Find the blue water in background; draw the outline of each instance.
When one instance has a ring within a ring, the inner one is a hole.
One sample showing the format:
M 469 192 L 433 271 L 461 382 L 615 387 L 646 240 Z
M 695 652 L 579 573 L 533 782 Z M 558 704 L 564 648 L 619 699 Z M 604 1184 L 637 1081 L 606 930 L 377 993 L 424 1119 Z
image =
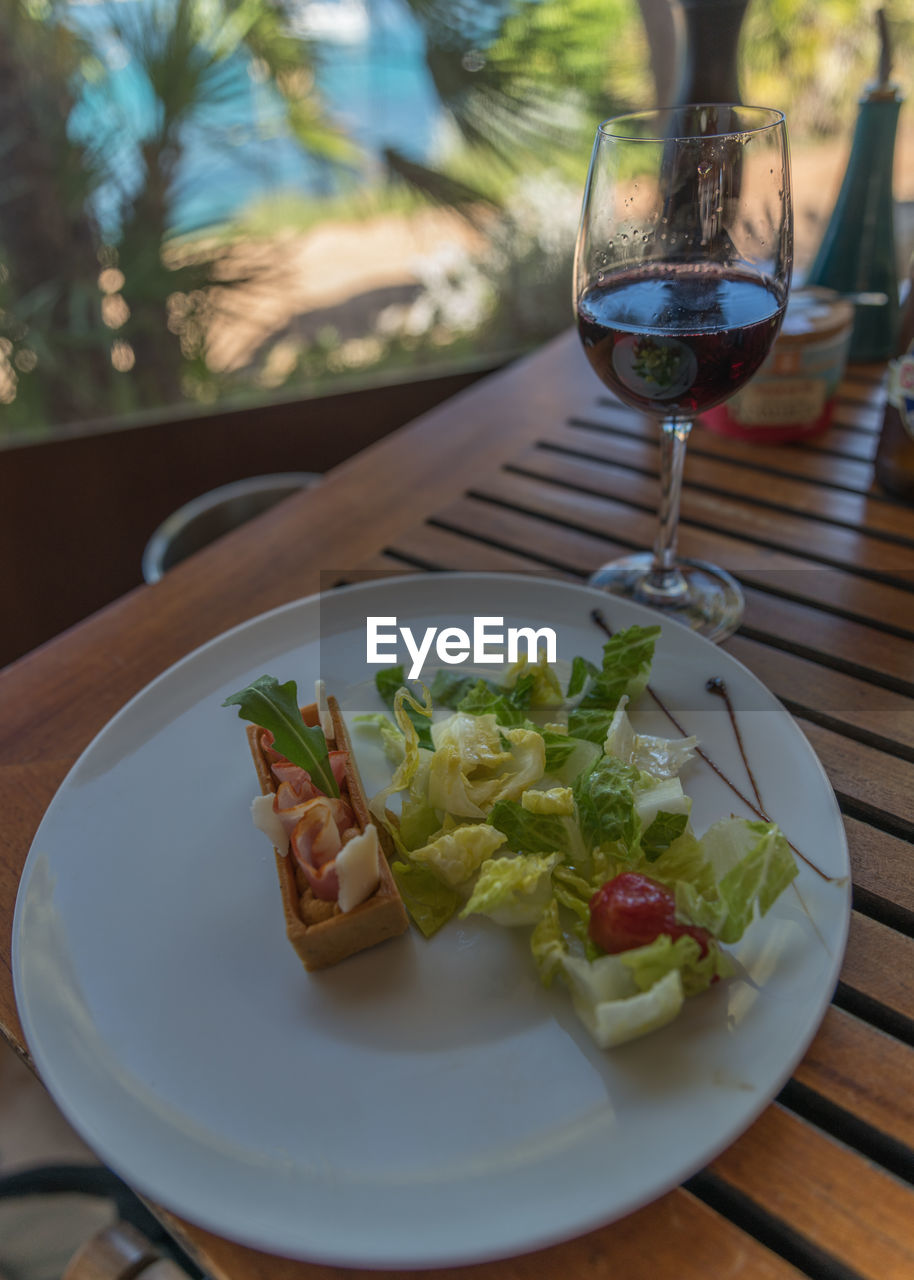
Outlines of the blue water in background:
M 366 40 L 355 42 L 320 40 L 316 80 L 330 116 L 361 150 L 357 172 L 346 174 L 306 154 L 287 131 L 274 91 L 250 76 L 246 56 L 236 56 L 228 69 L 232 92 L 187 122 L 182 128 L 183 156 L 172 183 L 172 231 L 185 232 L 227 220 L 254 200 L 290 189 L 316 196 L 331 194 L 346 183 L 365 182 L 380 171 L 382 149 L 392 147 L 414 161 L 429 161 L 444 116 L 425 62 L 423 33 L 400 0 L 373 0 Z M 71 135 L 113 160 L 117 178 L 103 186 L 94 205 L 103 228 L 115 232 L 124 198 L 138 189 L 143 176 L 138 143 L 154 127 L 156 103 L 143 74 L 128 60 L 122 41 L 112 38 L 104 5 L 77 4 L 71 10 L 71 23 L 96 46 L 109 71 L 102 81 L 87 86 L 71 119 Z M 124 12 L 145 0 L 129 0 L 116 6 L 118 21 L 125 22 Z

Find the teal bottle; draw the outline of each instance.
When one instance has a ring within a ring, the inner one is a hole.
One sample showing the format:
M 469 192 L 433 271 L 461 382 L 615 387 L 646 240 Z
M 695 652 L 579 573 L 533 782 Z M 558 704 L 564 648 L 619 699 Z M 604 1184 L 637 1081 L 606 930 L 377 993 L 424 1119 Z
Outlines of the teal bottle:
M 894 230 L 893 167 L 898 117 L 902 99 L 896 85 L 889 83 L 890 58 L 883 11 L 879 12 L 882 49 L 878 82 L 867 90 L 860 102 L 850 157 L 835 208 L 806 283 L 828 287 L 844 294 L 884 295 L 885 301 L 873 298 L 855 305 L 855 318 L 849 354 L 851 361 L 882 361 L 890 358 L 895 352 L 900 313 Z

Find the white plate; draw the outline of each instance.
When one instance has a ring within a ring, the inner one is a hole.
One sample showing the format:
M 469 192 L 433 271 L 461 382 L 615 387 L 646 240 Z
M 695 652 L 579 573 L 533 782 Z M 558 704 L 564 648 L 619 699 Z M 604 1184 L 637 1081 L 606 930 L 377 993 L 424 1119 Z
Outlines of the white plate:
M 673 1026 L 608 1054 L 593 1047 L 562 990 L 539 987 L 524 934 L 473 922 L 452 923 L 427 944 L 415 931 L 320 974 L 306 975 L 284 935 L 272 854 L 248 818 L 254 779 L 241 724 L 222 699 L 263 672 L 297 680 L 304 701 L 319 670 L 350 712 L 379 709 L 365 652 L 366 616 L 393 616 L 415 628 L 460 624 L 485 615 L 557 629 L 560 657 L 600 656 L 602 638 L 588 614 L 599 603 L 616 629 L 655 616 L 582 587 L 517 576 L 434 575 L 376 582 L 291 604 L 230 631 L 179 662 L 133 699 L 92 742 L 59 789 L 35 837 L 22 879 L 14 924 L 14 986 L 27 1039 L 43 1079 L 66 1115 L 104 1161 L 143 1193 L 217 1233 L 273 1252 L 343 1265 L 409 1267 L 464 1263 L 528 1251 L 620 1217 L 681 1182 L 743 1131 L 787 1079 L 814 1034 L 834 989 L 849 921 L 848 859 L 842 823 L 825 774 L 797 725 L 757 680 L 725 653 L 678 625 L 664 626 L 651 684 L 743 791 L 749 787 L 722 703 L 703 689 L 708 676 L 725 676 L 765 803 L 793 842 L 835 881 L 801 867 L 797 893 L 790 889 L 735 950 L 746 974 L 691 1000 Z M 694 762 L 684 780 L 698 830 L 743 806 L 707 766 Z M 376 748 L 354 733 L 369 791 L 389 776 Z M 646 710 L 640 722 L 671 733 L 661 714 Z

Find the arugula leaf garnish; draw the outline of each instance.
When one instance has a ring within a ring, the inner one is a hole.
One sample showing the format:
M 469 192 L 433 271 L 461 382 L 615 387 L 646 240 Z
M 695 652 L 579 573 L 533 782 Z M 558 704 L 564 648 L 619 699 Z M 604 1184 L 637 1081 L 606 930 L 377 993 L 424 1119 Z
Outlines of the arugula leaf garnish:
M 298 701 L 296 683 L 292 680 L 282 684 L 272 675 L 263 675 L 242 690 L 229 696 L 222 706 L 239 706 L 239 717 L 273 733 L 275 749 L 293 763 L 306 770 L 317 787 L 329 797 L 338 797 L 340 793 L 330 765 L 327 742 L 320 726 L 307 726 L 303 721 Z

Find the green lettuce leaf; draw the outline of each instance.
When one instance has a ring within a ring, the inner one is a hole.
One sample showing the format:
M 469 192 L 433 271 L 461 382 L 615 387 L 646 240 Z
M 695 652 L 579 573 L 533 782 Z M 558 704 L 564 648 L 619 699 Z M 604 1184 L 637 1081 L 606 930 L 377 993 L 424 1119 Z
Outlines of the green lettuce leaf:
M 410 856 L 413 863 L 427 868 L 452 889 L 465 884 L 476 872 L 485 860 L 506 842 L 504 834 L 487 824 L 464 824 L 441 834 L 425 845 L 413 851 Z
M 492 773 L 507 764 L 510 759 L 510 750 L 504 746 L 495 714 L 473 714 L 460 711 L 445 719 L 438 721 L 432 726 L 432 737 L 435 751 L 451 748 L 460 759 L 468 776 L 479 771 Z
M 598 706 L 592 707 L 584 707 L 580 705 L 569 713 L 569 733 L 579 738 L 601 746 L 605 740 L 614 713 L 611 708 Z
M 428 799 L 434 807 L 461 817 L 483 818 L 499 799 L 518 799 L 523 791 L 543 776 L 545 760 L 545 744 L 540 733 L 520 726 L 500 730 L 493 714 L 475 716 L 461 711 L 434 725 L 432 732 L 436 748 L 429 771 Z
M 634 843 L 639 829 L 634 806 L 634 789 L 639 780 L 638 771 L 613 757 L 601 756 L 588 771 L 577 779 L 573 788 L 580 826 L 586 842 L 592 847 L 618 841 L 629 849 Z
M 674 890 L 678 882 L 688 883 L 697 895 L 715 894 L 716 882 L 712 867 L 705 857 L 700 842 L 688 826 L 668 847 L 649 860 L 644 852 L 628 869 L 642 871 Z
M 429 803 L 419 787 L 404 800 L 401 809 L 398 828 L 401 844 L 406 850 L 411 851 L 425 845 L 439 832 L 441 825 L 439 814 Z
M 431 694 L 434 705 L 441 707 L 447 707 L 455 710 L 460 702 L 478 681 L 478 677 L 465 675 L 454 670 L 442 668 L 436 671 L 431 684 Z
M 727 978 L 736 971 L 731 958 L 715 944 L 709 945 L 704 956 L 701 955 L 701 947 L 694 938 L 684 935 L 674 940 L 664 933 L 645 946 L 620 953 L 619 958 L 629 971 L 638 990 L 647 991 L 673 969 L 679 972 L 686 997 L 698 994 L 707 989 L 716 978 Z
M 545 773 L 568 785 L 572 784 L 577 776 L 588 769 L 600 754 L 600 749 L 597 743 L 568 735 L 549 728 L 539 729 L 545 742 Z
M 394 861 L 391 868 L 406 909 L 425 937 L 430 937 L 454 915 L 460 904 L 460 895 L 443 883 L 435 874 L 425 867 L 400 861 Z
M 493 714 L 498 724 L 506 726 L 522 725 L 526 722 L 534 680 L 532 674 L 521 678 L 511 690 L 494 688 L 488 681 L 480 679 L 467 691 L 458 703 L 458 710 L 476 716 Z
M 530 854 L 486 860 L 482 865 L 471 896 L 460 914 L 463 918 L 472 914 L 486 915 L 498 924 L 508 926 L 522 926 L 536 923 L 551 899 L 551 873 L 561 855 L 554 853 L 548 855 Z
M 642 832 L 640 840 L 642 851 L 647 862 L 653 862 L 669 849 L 672 844 L 684 833 L 689 819 L 688 813 L 671 813 L 660 810 L 646 830 Z
M 507 847 L 515 852 L 528 854 L 561 852 L 569 848 L 569 828 L 562 816 L 535 814 L 525 809 L 522 804 L 512 800 L 501 800 L 494 805 L 488 816 L 489 823 L 505 835 L 507 842 Z
M 596 683 L 600 685 L 600 696 L 615 707 L 624 693 L 634 702 L 647 686 L 656 640 L 662 630 L 659 625 L 644 627 L 633 625 L 625 630 L 618 632 L 604 644 L 601 671 Z
M 561 927 L 557 902 L 554 898 L 547 906 L 531 935 L 530 944 L 533 957 L 541 982 L 545 987 L 549 987 L 556 975 L 561 973 L 566 952 L 566 947 Z
M 371 798 L 369 808 L 373 815 L 389 829 L 392 825 L 387 815 L 386 804 L 388 798 L 395 793 L 412 787 L 425 757 L 427 761 L 430 754 L 420 747 L 420 739 L 415 720 L 422 717 L 430 719 L 432 713 L 431 700 L 425 689 L 425 704 L 419 703 L 404 685 L 397 689 L 394 701 L 394 717 L 403 737 L 403 758 L 398 765 L 388 786 Z
M 523 792 L 520 801 L 522 808 L 533 814 L 546 815 L 558 815 L 570 817 L 574 817 L 574 806 L 573 793 L 571 787 L 553 787 L 546 789 L 531 788 Z
M 375 673 L 375 684 L 377 692 L 388 707 L 393 708 L 394 700 L 399 688 L 406 685 L 405 670 L 402 664 L 380 669 Z
M 685 997 L 680 970 L 672 968 L 645 990 L 639 990 L 622 955 L 604 955 L 592 961 L 565 954 L 562 961 L 562 974 L 569 986 L 574 1009 L 600 1048 L 610 1048 L 650 1033 L 671 1022 L 679 1015 Z
M 403 734 L 393 722 L 382 713 L 360 715 L 355 717 L 353 722 L 366 729 L 374 729 L 378 731 L 386 759 L 396 766 L 404 757 L 405 747 Z
M 626 694 L 633 700 L 642 693 L 648 682 L 656 638 L 660 632 L 660 626 L 644 627 L 635 625 L 616 634 L 604 646 L 601 670 L 593 675 L 585 673 L 588 681 L 584 695 L 569 717 L 569 734 L 602 744 L 606 737 L 615 711 L 621 697 Z M 579 687 L 584 662 L 579 664 L 577 677 L 573 665 L 572 678 Z
M 698 843 L 701 853 L 714 876 L 715 886 L 703 892 L 688 881 L 678 881 L 675 886 L 677 910 L 684 918 L 707 929 L 724 944 L 731 944 L 739 940 L 756 915 L 764 916 L 777 898 L 798 873 L 797 864 L 786 840 L 776 824 L 732 818 L 713 824 Z
M 604 744 L 604 752 L 659 778 L 668 778 L 676 776 L 687 762 L 695 755 L 699 740 L 694 736 L 676 739 L 636 734 L 627 715 L 628 695 L 622 695 L 609 726 Z
M 486 811 L 473 795 L 467 769 L 459 749 L 453 744 L 439 746 L 432 757 L 428 777 L 428 801 L 433 808 L 460 818 L 485 819 Z
M 320 726 L 306 726 L 302 718 L 295 681 L 291 680 L 282 685 L 272 675 L 263 675 L 242 690 L 226 698 L 222 706 L 239 706 L 239 717 L 273 733 L 275 749 L 293 763 L 306 770 L 317 787 L 327 796 L 338 797 L 340 793 L 329 763 L 329 752 L 324 734 Z
M 397 694 L 401 687 L 407 687 L 403 664 L 377 670 L 375 677 L 375 683 L 378 693 L 389 708 L 395 708 Z M 423 711 L 416 710 L 407 704 L 406 711 L 413 723 L 420 747 L 431 749 L 432 745 L 428 719 Z
M 587 659 L 577 655 L 573 660 L 571 673 L 566 692 L 566 698 L 571 699 L 582 693 L 591 678 L 598 677 L 599 669 Z
M 678 777 L 658 778 L 649 773 L 641 772 L 633 791 L 634 810 L 637 822 L 636 842 L 630 847 L 630 852 L 639 851 L 648 862 L 654 861 L 687 831 L 692 801 L 684 792 Z
M 524 689 L 525 705 L 535 707 L 559 707 L 563 705 L 564 699 L 558 678 L 547 660 L 545 650 L 539 650 L 536 662 L 531 665 L 529 659 L 526 655 L 513 664 L 506 674 L 504 681 L 504 687 L 514 693 L 525 681 Z
M 558 903 L 554 898 L 539 920 L 531 938 L 531 949 L 542 983 L 548 987 L 557 975 L 569 986 L 574 1010 L 600 1048 L 609 1048 L 647 1034 L 676 1019 L 686 996 L 705 990 L 716 977 L 728 977 L 733 971 L 732 961 L 715 945 L 701 959 L 699 943 L 686 936 L 674 942 L 666 935 L 647 946 L 616 955 L 598 955 L 592 958 L 572 953 L 561 928 Z

